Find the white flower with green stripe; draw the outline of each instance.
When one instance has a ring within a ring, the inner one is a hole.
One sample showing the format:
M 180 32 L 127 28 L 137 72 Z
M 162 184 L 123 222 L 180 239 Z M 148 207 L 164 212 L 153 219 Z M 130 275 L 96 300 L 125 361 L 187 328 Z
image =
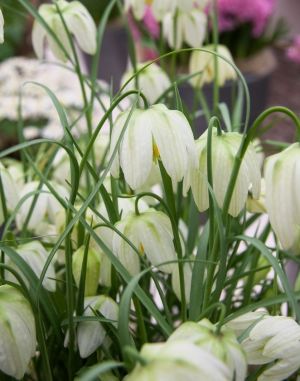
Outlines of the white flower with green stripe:
M 266 185 L 266 207 L 272 227 L 276 234 L 280 242 L 281 246 L 285 249 L 293 249 L 299 253 L 300 233 L 300 199 L 299 195 L 300 177 L 300 143 L 294 143 L 286 149 L 279 153 L 271 156 L 267 158 L 264 169 Z
M 0 288 L 0 370 L 6 374 L 17 379 L 21 379 L 24 375 L 28 367 L 31 357 L 34 357 L 36 346 L 36 333 L 34 316 L 30 305 L 21 292 L 20 292 L 13 287 L 8 285 L 2 285 Z
M 128 121 L 126 129 L 111 167 L 111 174 L 115 177 L 119 177 L 121 168 L 124 174 L 125 179 L 131 188 L 135 190 L 145 184 L 151 172 L 152 166 L 154 162 L 160 159 L 171 179 L 176 183 L 182 180 L 189 166 L 193 167 L 197 167 L 197 160 L 195 144 L 191 128 L 184 114 L 176 110 L 170 110 L 165 106 L 161 104 L 157 104 L 147 109 L 135 109 L 129 119 L 130 111 L 126 111 L 120 114 L 113 127 L 110 151 L 110 158 L 113 153 L 123 129 Z
M 115 226 L 135 247 L 138 251 L 138 254 L 116 231 L 113 236 L 113 251 L 120 261 L 130 274 L 134 275 L 140 272 L 140 257 L 145 254 L 150 263 L 155 266 L 159 266 L 159 270 L 169 273 L 173 270 L 174 264 L 171 263 L 162 265 L 164 262 L 173 261 L 177 258 L 173 242 L 173 237 L 171 224 L 169 218 L 163 213 L 150 208 L 146 211 L 137 215 L 132 213 L 117 223 Z
M 96 26 L 93 19 L 85 7 L 78 1 L 69 2 L 64 0 L 58 0 L 53 4 L 44 4 L 39 7 L 39 14 L 45 21 L 61 43 L 69 55 L 72 55 L 72 51 L 68 35 L 65 29 L 59 12 L 61 13 L 70 34 L 75 37 L 76 41 L 81 49 L 88 54 L 95 54 L 97 46 L 96 39 Z M 66 55 L 64 52 L 52 36 L 40 22 L 36 19 L 34 23 L 32 34 L 32 41 L 34 50 L 38 58 L 42 59 L 44 50 L 44 42 L 47 41 L 51 50 L 57 59 L 64 61 L 66 61 Z
M 212 166 L 213 188 L 218 205 L 222 208 L 233 168 L 236 156 L 242 141 L 243 136 L 236 132 L 225 132 L 219 135 L 216 128 L 213 128 L 212 135 Z M 250 144 L 245 154 L 240 167 L 229 207 L 229 214 L 235 217 L 239 214 L 244 207 L 246 203 L 248 192 L 251 191 L 253 198 L 258 199 L 260 194 L 261 180 L 260 166 L 258 157 L 252 144 Z M 207 170 L 207 131 L 196 141 L 199 164 L 198 169 L 190 169 L 185 177 L 184 182 L 185 193 L 191 187 L 195 202 L 198 208 L 202 212 L 209 208 L 209 200 Z

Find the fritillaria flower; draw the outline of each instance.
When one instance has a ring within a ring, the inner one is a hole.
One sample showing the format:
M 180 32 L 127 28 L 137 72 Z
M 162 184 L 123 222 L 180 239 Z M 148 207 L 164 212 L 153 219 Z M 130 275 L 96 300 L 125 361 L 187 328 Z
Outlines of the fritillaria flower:
M 138 78 L 138 84 L 141 91 L 146 97 L 149 102 L 153 104 L 159 96 L 163 94 L 171 85 L 170 79 L 164 71 L 159 65 L 153 63 L 147 67 L 139 73 Z M 121 86 L 127 82 L 131 78 L 134 72 L 131 68 L 123 76 L 121 82 Z M 126 86 L 123 91 L 127 91 L 135 88 L 135 82 L 133 78 Z M 139 70 L 147 64 L 147 62 L 143 62 L 137 66 L 137 70 Z
M 40 6 L 39 11 L 40 15 L 52 30 L 70 56 L 72 52 L 68 36 L 62 21 L 61 16 L 58 11 L 58 8 L 70 33 L 74 36 L 76 41 L 81 49 L 88 54 L 95 54 L 96 50 L 96 27 L 93 19 L 85 7 L 78 1 L 68 2 L 64 0 L 58 0 L 53 4 L 44 4 Z M 47 41 L 51 50 L 57 59 L 64 61 L 66 61 L 66 56 L 61 48 L 46 29 L 36 20 L 34 23 L 32 34 L 32 41 L 34 50 L 39 59 L 43 58 L 44 46 L 45 39 Z
M 154 162 L 160 158 L 168 174 L 175 183 L 181 181 L 189 166 L 196 167 L 197 163 L 195 144 L 191 128 L 183 113 L 176 110 L 170 110 L 165 106 L 161 104 L 157 104 L 147 109 L 135 109 L 130 118 L 118 151 L 111 167 L 111 174 L 115 177 L 119 177 L 119 167 L 121 167 L 126 181 L 129 185 L 134 190 L 143 186 L 146 182 L 149 176 Z M 119 115 L 113 127 L 110 150 L 110 157 L 112 155 L 122 131 L 130 114 L 130 111 L 125 111 Z
M 300 210 L 299 189 L 300 167 L 300 146 L 298 142 L 290 146 L 286 149 L 279 153 L 271 156 L 267 158 L 264 169 L 266 185 L 266 207 L 272 227 L 276 234 L 279 240 L 281 245 L 284 249 L 288 249 L 292 248 L 299 251 L 300 227 Z
M 0 370 L 6 374 L 17 379 L 23 378 L 29 364 L 31 357 L 33 357 L 35 353 L 36 343 L 36 338 L 35 321 L 33 313 L 29 303 L 22 293 L 12 286 L 6 285 L 2 285 L 0 288 L 0 349 Z
M 189 71 L 191 75 L 193 74 L 200 73 L 191 78 L 190 83 L 195 87 L 201 87 L 207 83 L 211 83 L 214 79 L 216 75 L 215 70 L 215 58 L 214 54 L 208 52 L 200 51 L 193 51 L 190 58 L 189 67 Z M 217 57 L 218 71 L 218 82 L 219 86 L 223 86 L 227 80 L 236 80 L 237 75 L 233 67 L 227 62 L 223 58 Z M 227 59 L 229 61 L 233 63 L 233 59 L 231 54 L 227 47 L 223 45 L 218 45 L 216 52 Z M 210 45 L 207 45 L 202 47 L 209 51 L 214 51 L 214 46 Z
M 173 263 L 162 265 L 166 261 L 175 261 L 177 257 L 174 247 L 172 229 L 169 218 L 162 212 L 150 208 L 144 212 L 137 215 L 133 213 L 122 219 L 115 225 L 118 230 L 125 235 L 130 242 L 138 249 L 139 254 L 118 234 L 114 232 L 113 239 L 113 251 L 127 270 L 133 275 L 139 273 L 140 269 L 140 259 L 139 255 L 146 255 L 151 264 L 155 266 L 161 265 L 159 269 L 167 273 L 171 273 L 174 267 Z
M 235 132 L 229 132 L 218 135 L 216 128 L 213 128 L 212 137 L 212 164 L 213 186 L 214 193 L 219 206 L 222 208 L 233 168 L 234 161 L 242 141 L 242 135 Z M 248 192 L 250 189 L 254 198 L 259 198 L 260 192 L 261 179 L 259 162 L 254 147 L 250 144 L 242 161 L 237 178 L 229 207 L 229 214 L 235 217 L 241 212 L 246 203 Z M 199 165 L 198 169 L 190 169 L 184 180 L 184 187 L 186 191 L 191 187 L 195 202 L 201 212 L 209 208 L 208 180 L 207 175 L 207 130 L 196 142 L 199 161 Z

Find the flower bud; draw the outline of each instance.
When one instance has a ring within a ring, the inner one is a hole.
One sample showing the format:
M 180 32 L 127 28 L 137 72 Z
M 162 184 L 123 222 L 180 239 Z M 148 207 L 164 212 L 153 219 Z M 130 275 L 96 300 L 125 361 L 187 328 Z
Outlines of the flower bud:
M 85 296 L 92 296 L 96 295 L 100 275 L 101 261 L 100 255 L 97 251 L 90 247 L 87 254 L 86 274 L 85 281 Z M 82 266 L 84 257 L 85 247 L 81 246 L 78 250 L 75 251 L 72 258 L 72 262 L 73 274 L 77 287 L 79 287 L 81 275 Z
M 36 342 L 35 320 L 30 305 L 23 295 L 13 287 L 6 285 L 2 285 L 0 288 L 0 370 L 6 374 L 17 379 L 23 378 L 31 358 L 35 354 Z

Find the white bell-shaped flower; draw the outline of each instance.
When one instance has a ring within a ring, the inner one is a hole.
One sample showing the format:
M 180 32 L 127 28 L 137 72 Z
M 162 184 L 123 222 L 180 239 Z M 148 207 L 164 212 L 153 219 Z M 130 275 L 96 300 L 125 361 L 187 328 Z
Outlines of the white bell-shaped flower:
M 39 11 L 40 15 L 52 30 L 60 41 L 70 56 L 72 52 L 68 36 L 57 8 L 58 7 L 63 17 L 69 31 L 75 38 L 80 48 L 85 52 L 89 54 L 95 54 L 96 50 L 96 27 L 93 19 L 85 7 L 78 1 L 73 1 L 69 2 L 64 0 L 58 0 L 53 4 L 44 4 L 40 6 Z M 47 41 L 51 50 L 57 59 L 66 61 L 66 56 L 65 54 L 46 29 L 36 20 L 34 23 L 32 34 L 32 41 L 34 50 L 39 59 L 43 58 L 44 46 L 45 39 Z
M 1 8 L 0 9 L 0 43 L 1 45 L 4 41 L 4 19 L 3 14 Z
M 36 341 L 36 333 L 34 316 L 29 303 L 22 294 L 13 287 L 6 285 L 2 285 L 0 288 L 0 370 L 6 374 L 17 379 L 21 379 L 25 374 L 31 358 L 35 355 Z
M 220 332 L 216 332 L 216 326 L 212 324 L 209 320 L 203 319 L 197 323 L 195 322 L 186 322 L 176 329 L 173 334 L 169 337 L 168 342 L 190 342 L 210 353 L 224 363 L 231 373 L 229 380 L 244 381 L 247 373 L 247 363 L 245 354 L 234 333 L 229 327 L 222 327 Z
M 35 240 L 18 246 L 15 250 L 31 268 L 39 279 L 48 258 L 48 252 L 40 242 Z M 53 292 L 56 290 L 55 273 L 54 264 L 50 263 L 47 270 L 45 277 L 43 281 L 43 285 L 48 291 Z M 26 279 L 16 264 L 9 259 L 7 262 L 7 264 L 15 269 L 24 279 L 25 283 L 27 282 Z M 11 281 L 16 281 L 15 277 L 11 273 L 7 271 L 5 278 Z
M 34 231 L 42 221 L 47 221 L 54 224 L 56 220 L 56 216 L 63 208 L 57 199 L 51 193 L 47 186 L 44 184 L 41 189 L 29 220 L 27 228 Z M 20 200 L 28 194 L 28 197 L 22 204 L 17 214 L 17 218 L 16 220 L 18 229 L 22 229 L 24 222 L 25 222 L 35 196 L 32 192 L 38 191 L 39 183 L 38 181 L 31 181 L 33 182 L 26 183 L 20 192 Z M 67 200 L 69 196 L 67 190 L 62 186 L 53 182 L 52 181 L 52 185 L 59 194 L 62 199 Z
M 281 246 L 285 249 L 292 248 L 299 252 L 300 234 L 300 201 L 299 196 L 300 174 L 300 143 L 296 143 L 279 153 L 271 156 L 267 158 L 264 169 L 266 185 L 266 206 L 271 224 L 280 242 Z
M 212 130 L 212 164 L 213 188 L 218 205 L 222 208 L 236 156 L 242 141 L 242 135 L 235 132 L 229 132 L 218 135 L 216 127 Z M 250 144 L 244 156 L 235 185 L 229 208 L 229 214 L 235 217 L 241 212 L 246 203 L 248 192 L 250 189 L 254 198 L 259 198 L 260 192 L 261 178 L 259 162 L 257 155 L 252 145 Z M 209 201 L 207 171 L 207 131 L 200 136 L 196 142 L 199 161 L 199 169 L 190 169 L 184 180 L 184 190 L 186 191 L 191 187 L 195 202 L 198 208 L 201 212 L 205 210 L 209 207 Z
M 18 187 L 16 183 L 14 178 L 10 172 L 8 168 L 4 167 L 1 162 L 0 165 L 0 175 L 5 199 L 6 207 L 8 211 L 8 212 L 12 212 L 15 208 L 18 202 L 19 198 L 18 191 Z M 0 199 L 0 225 L 4 222 L 3 209 L 1 198 Z
M 177 182 L 181 181 L 189 166 L 197 167 L 197 157 L 195 144 L 191 128 L 184 114 L 176 110 L 170 110 L 165 106 L 161 104 L 157 104 L 145 110 L 139 109 L 134 110 L 129 121 L 118 151 L 111 167 L 111 174 L 115 177 L 119 177 L 119 167 L 121 167 L 126 181 L 132 189 L 137 189 L 145 184 L 151 172 L 152 166 L 154 161 L 160 158 L 166 170 L 173 182 Z M 130 112 L 125 110 L 118 118 L 113 128 L 110 150 L 110 156 L 112 155 L 121 133 L 124 128 Z
M 154 63 L 149 66 L 139 73 L 138 78 L 138 83 L 140 91 L 145 95 L 149 103 L 153 104 L 156 100 L 160 96 L 172 85 L 168 76 L 160 66 Z M 123 75 L 121 82 L 121 86 L 126 83 L 129 78 L 131 78 L 134 73 L 134 70 L 130 69 Z M 135 81 L 133 78 L 126 86 L 123 91 L 125 92 L 130 90 L 135 89 Z M 147 62 L 137 65 L 137 70 L 139 70 L 145 66 Z
M 208 52 L 200 51 L 193 51 L 190 58 L 189 67 L 189 73 L 194 76 L 190 80 L 191 84 L 195 87 L 202 87 L 204 84 L 213 82 L 216 76 L 215 69 L 215 55 Z M 237 76 L 236 72 L 232 66 L 227 62 L 223 58 L 217 57 L 218 71 L 218 82 L 219 86 L 223 86 L 227 80 L 235 80 Z M 233 59 L 231 54 L 227 47 L 223 45 L 218 45 L 217 49 L 217 53 L 224 57 L 229 61 L 233 63 Z M 210 51 L 214 51 L 214 45 L 207 45 L 202 47 Z M 197 76 L 196 73 L 200 73 Z
M 140 354 L 146 361 L 146 365 L 137 365 L 133 371 L 126 377 L 126 381 L 186 381 L 201 381 L 205 380 L 216 381 L 231 381 L 229 368 L 214 355 L 203 349 L 193 343 L 186 341 L 171 341 L 166 343 L 148 344 L 143 346 Z
M 115 225 L 118 230 L 126 236 L 139 251 L 141 255 L 145 254 L 150 263 L 155 266 L 159 265 L 159 270 L 169 273 L 173 271 L 174 264 L 169 264 L 161 265 L 165 262 L 170 261 L 175 261 L 177 258 L 173 242 L 173 237 L 171 224 L 169 218 L 163 213 L 150 208 L 146 211 L 137 215 L 133 214 L 129 215 L 120 221 Z M 114 232 L 113 239 L 113 251 L 130 274 L 134 275 L 140 272 L 140 260 L 139 256 L 129 244 L 118 234 Z
M 257 365 L 270 364 L 271 366 L 264 370 L 258 378 L 258 381 L 281 381 L 286 379 L 300 368 L 300 326 L 292 318 L 281 316 L 271 316 L 264 314 L 257 321 L 252 328 L 250 326 L 250 331 L 247 337 L 241 343 L 247 355 L 247 360 L 249 365 Z M 231 327 L 235 327 L 235 319 L 230 322 Z M 241 317 L 236 320 L 239 321 Z
M 198 48 L 202 46 L 206 34 L 207 24 L 207 17 L 205 13 L 201 10 L 195 8 L 187 12 L 183 11 L 178 11 L 175 18 L 173 13 L 168 13 L 163 19 L 163 34 L 167 41 L 170 47 L 176 49 L 180 49 L 184 42 L 191 47 Z
M 86 358 L 89 356 L 102 345 L 106 337 L 106 331 L 99 321 L 84 321 L 79 323 L 77 330 L 77 340 L 80 356 L 82 358 Z M 116 322 L 118 318 L 118 306 L 114 300 L 108 297 L 102 295 L 93 297 L 85 298 L 85 307 L 84 316 L 95 316 L 94 312 L 100 312 L 104 317 L 104 318 L 112 320 L 112 324 L 116 326 Z

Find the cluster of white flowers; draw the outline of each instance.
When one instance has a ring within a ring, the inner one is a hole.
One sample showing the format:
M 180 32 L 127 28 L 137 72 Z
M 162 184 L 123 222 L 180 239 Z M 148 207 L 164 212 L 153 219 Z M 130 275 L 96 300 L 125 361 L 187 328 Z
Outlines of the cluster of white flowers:
M 7 60 L 0 64 L 0 87 L 1 91 L 0 108 L 0 120 L 4 120 L 17 121 L 19 115 L 20 93 L 22 94 L 21 103 L 22 118 L 30 125 L 24 129 L 24 133 L 27 138 L 33 138 L 39 136 L 50 138 L 58 138 L 62 137 L 64 133 L 59 121 L 56 109 L 52 103 L 51 99 L 44 88 L 35 83 L 38 83 L 49 88 L 56 96 L 60 102 L 68 111 L 68 115 L 71 121 L 78 118 L 84 106 L 79 82 L 75 74 L 70 67 L 62 67 L 55 63 L 42 63 L 38 60 L 21 57 L 16 57 Z M 108 85 L 102 81 L 99 81 L 100 96 L 102 104 L 95 100 L 92 116 L 92 120 L 93 126 L 96 126 L 110 104 L 110 98 L 107 93 Z M 75 136 L 81 135 L 87 129 L 81 118 L 74 127 L 73 132 Z M 90 97 L 90 89 L 86 85 L 86 93 Z M 108 122 L 105 127 L 108 129 Z M 41 127 L 37 126 L 42 123 Z

